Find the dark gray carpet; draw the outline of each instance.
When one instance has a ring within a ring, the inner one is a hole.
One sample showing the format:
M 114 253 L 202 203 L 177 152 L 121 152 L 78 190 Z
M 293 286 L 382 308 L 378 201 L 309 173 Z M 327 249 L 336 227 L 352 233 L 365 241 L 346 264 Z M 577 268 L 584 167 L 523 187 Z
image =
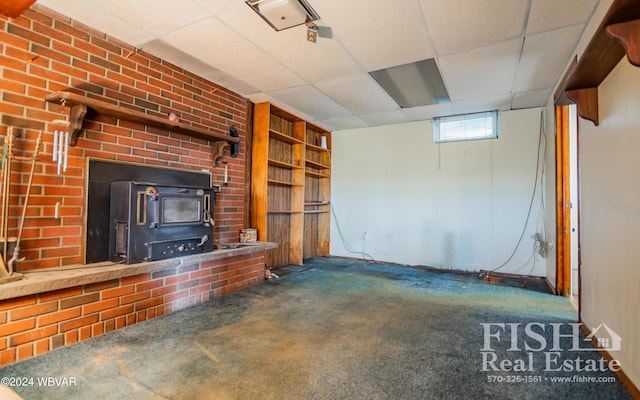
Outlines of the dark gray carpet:
M 374 264 L 341 259 L 317 258 L 307 261 L 304 267 L 290 267 L 280 270 L 280 279 L 176 313 L 139 324 L 0 369 L 0 376 L 41 377 L 74 377 L 76 386 L 40 387 L 36 385 L 14 389 L 26 399 L 408 399 L 625 399 L 630 397 L 620 383 L 585 383 L 551 382 L 558 377 L 589 376 L 597 378 L 614 376 L 610 373 L 544 372 L 544 352 L 533 352 L 534 372 L 482 372 L 483 323 L 555 323 L 574 322 L 578 316 L 566 299 L 531 290 L 490 285 L 472 277 L 392 265 Z M 510 341 L 503 336 L 502 341 L 493 340 L 491 344 L 500 360 L 529 359 L 521 341 L 519 351 L 509 351 Z M 561 351 L 559 360 L 600 359 L 599 353 Z M 546 331 L 542 336 L 551 343 L 552 337 Z M 531 347 L 540 343 L 527 339 Z

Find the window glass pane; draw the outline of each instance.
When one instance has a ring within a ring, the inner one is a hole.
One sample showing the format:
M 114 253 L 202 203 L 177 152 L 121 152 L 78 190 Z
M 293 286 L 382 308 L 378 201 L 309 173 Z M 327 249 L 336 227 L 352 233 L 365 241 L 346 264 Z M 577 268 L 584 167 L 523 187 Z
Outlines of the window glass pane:
M 494 138 L 498 138 L 498 113 L 496 111 L 482 113 L 461 115 L 434 118 L 434 140 L 436 143 L 441 142 Z

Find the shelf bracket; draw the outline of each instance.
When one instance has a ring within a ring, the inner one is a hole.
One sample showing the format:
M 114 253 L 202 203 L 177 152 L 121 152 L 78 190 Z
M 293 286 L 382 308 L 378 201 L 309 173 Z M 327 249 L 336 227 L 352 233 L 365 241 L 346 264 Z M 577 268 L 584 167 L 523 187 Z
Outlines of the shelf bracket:
M 84 104 L 75 104 L 70 107 L 69 122 L 70 122 L 69 129 L 69 146 L 76 146 L 77 142 L 77 138 L 79 134 L 82 130 L 84 119 L 87 113 L 87 106 Z
M 213 163 L 214 161 L 214 166 L 217 167 L 218 165 L 218 159 L 222 157 L 224 152 L 224 150 L 228 145 L 229 147 L 229 143 L 225 141 L 217 141 L 212 144 L 214 156 Z
M 598 87 L 593 88 L 586 88 L 582 89 L 566 90 L 566 96 L 576 104 L 578 115 L 583 118 L 592 121 L 597 127 L 599 123 L 598 100 Z
M 608 25 L 606 31 L 608 35 L 619 40 L 625 49 L 629 62 L 634 65 L 640 67 L 640 18 L 626 22 Z

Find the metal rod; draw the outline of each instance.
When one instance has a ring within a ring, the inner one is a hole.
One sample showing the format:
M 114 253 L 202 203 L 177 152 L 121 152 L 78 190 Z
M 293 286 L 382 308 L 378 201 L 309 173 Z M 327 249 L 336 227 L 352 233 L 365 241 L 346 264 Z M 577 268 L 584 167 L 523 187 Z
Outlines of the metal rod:
M 3 223 L 2 227 L 3 229 L 2 233 L 3 239 L 3 254 L 2 252 L 3 261 L 6 262 L 7 258 L 9 237 L 8 239 L 9 217 L 10 191 L 11 179 L 11 170 L 14 134 L 14 128 L 9 126 L 7 134 L 8 145 L 7 146 L 7 152 L 5 161 L 6 167 L 4 168 L 3 193 L 3 217 L 2 215 Z
M 34 153 L 31 159 L 31 169 L 30 173 L 27 187 L 25 197 L 21 218 L 19 224 L 17 237 L 16 242 L 14 248 L 12 257 L 7 264 L 9 274 L 13 276 L 13 267 L 14 263 L 18 260 L 20 249 L 20 245 L 22 233 L 26 216 L 26 214 L 33 178 L 35 171 L 35 167 L 41 143 L 42 136 L 42 132 L 41 130 L 37 138 Z

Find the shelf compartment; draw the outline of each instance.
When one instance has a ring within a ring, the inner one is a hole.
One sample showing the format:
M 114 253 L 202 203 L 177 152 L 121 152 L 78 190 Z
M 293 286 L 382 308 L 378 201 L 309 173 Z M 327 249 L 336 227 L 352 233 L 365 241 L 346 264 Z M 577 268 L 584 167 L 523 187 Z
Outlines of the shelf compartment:
M 308 159 L 307 158 L 305 162 L 306 166 L 318 169 L 329 169 L 330 167 L 329 165 L 315 161 Z
M 272 159 L 269 159 L 267 164 L 283 168 L 290 169 L 302 169 L 303 167 L 299 165 L 295 165 L 290 163 Z
M 330 175 L 322 173 L 306 170 L 305 173 L 307 176 L 321 179 L 326 178 L 330 178 Z
M 84 119 L 87 112 L 87 108 L 94 110 L 98 114 L 112 117 L 123 120 L 166 129 L 171 132 L 175 132 L 189 136 L 211 141 L 225 141 L 229 143 L 240 143 L 240 137 L 234 137 L 191 126 L 186 124 L 171 121 L 167 118 L 149 114 L 102 101 L 90 98 L 71 92 L 55 92 L 45 97 L 46 102 L 61 104 L 67 107 L 71 107 L 70 120 L 72 124 L 69 131 L 70 139 L 70 145 L 75 146 L 77 142 L 77 136 L 81 132 Z
M 290 144 L 304 144 L 304 141 L 301 140 L 294 137 L 278 131 L 271 129 L 269 131 L 269 137 Z
M 297 187 L 304 186 L 302 185 L 293 183 L 293 182 L 284 181 L 272 179 L 268 179 L 268 183 L 270 184 L 286 186 Z

